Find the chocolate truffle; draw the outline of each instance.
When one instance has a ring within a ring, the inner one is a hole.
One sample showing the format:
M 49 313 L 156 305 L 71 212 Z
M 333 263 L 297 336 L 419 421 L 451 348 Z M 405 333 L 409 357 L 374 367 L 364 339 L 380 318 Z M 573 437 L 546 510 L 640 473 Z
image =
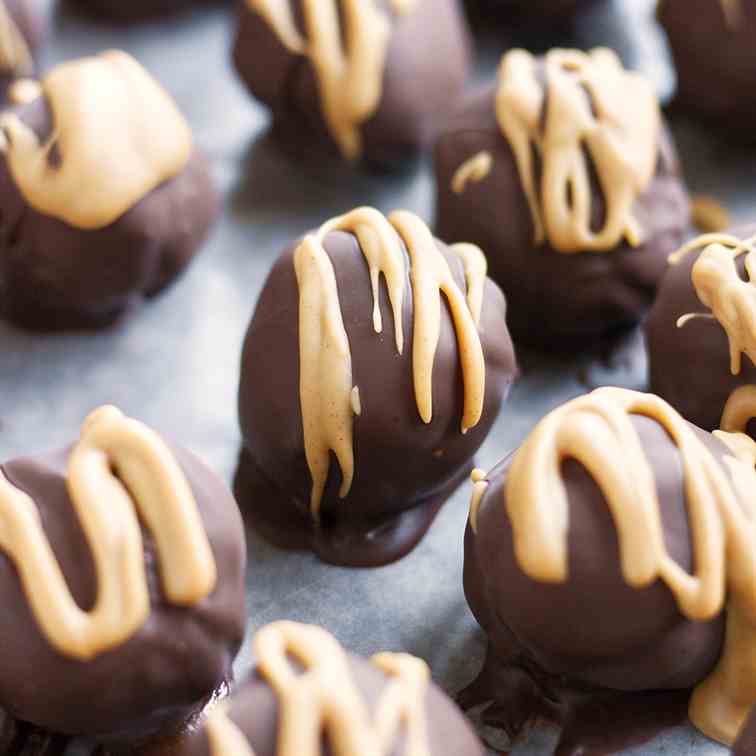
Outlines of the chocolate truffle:
M 0 750 L 5 753 L 37 753 L 31 744 L 45 753 L 45 742 L 64 744 L 69 739 L 85 738 L 89 742 L 123 745 L 180 731 L 230 679 L 232 663 L 243 637 L 245 545 L 241 520 L 233 498 L 221 481 L 192 454 L 163 440 L 155 431 L 107 406 L 87 417 L 78 441 L 71 447 L 50 453 L 15 459 L 0 467 L 0 594 L 3 598 L 3 619 L 0 628 Z
M 650 84 L 638 74 L 624 70 L 614 52 L 599 48 L 589 53 L 557 49 L 539 59 L 522 50 L 513 50 L 503 58 L 497 84 L 470 97 L 436 148 L 437 235 L 452 242 L 468 240 L 486 249 L 492 278 L 502 287 L 510 305 L 509 326 L 515 342 L 550 350 L 584 348 L 638 322 L 652 302 L 669 254 L 679 246 L 689 221 L 689 205 L 673 147 L 661 117 L 658 102 Z
M 188 265 L 209 230 L 219 206 L 206 161 L 194 145 L 190 129 L 171 98 L 131 56 L 114 51 L 57 66 L 36 87 L 29 83 L 25 101 L 0 115 L 0 302 L 6 317 L 23 326 L 46 329 L 101 326 L 113 322 L 134 303 L 163 289 Z
M 45 23 L 34 0 L 0 0 L 0 103 L 4 103 L 8 95 L 8 90 L 14 81 L 34 76 L 35 66 L 34 56 L 45 34 Z M 11 102 L 15 98 L 11 95 Z
M 119 23 L 136 23 L 155 20 L 165 16 L 169 16 L 213 3 L 220 4 L 221 0 L 67 0 L 68 4 L 96 17 L 106 20 Z
M 670 268 L 664 278 L 657 299 L 645 325 L 648 352 L 651 389 L 667 401 L 688 420 L 707 430 L 752 431 L 748 422 L 756 416 L 756 303 L 754 296 L 756 281 L 756 225 L 727 233 L 707 234 L 692 241 L 672 256 Z
M 155 752 L 181 756 L 324 756 L 337 753 L 341 756 L 408 756 L 423 754 L 430 756 L 483 756 L 483 749 L 471 727 L 448 697 L 432 683 L 426 663 L 406 654 L 382 653 L 367 661 L 347 653 L 331 635 L 319 627 L 279 621 L 261 629 L 253 639 L 257 667 L 233 695 L 228 705 L 215 708 L 203 727 Z
M 234 53 L 235 68 L 252 93 L 272 110 L 275 133 L 301 153 L 310 150 L 314 141 L 328 143 L 346 159 L 385 166 L 400 165 L 434 142 L 455 98 L 460 94 L 469 70 L 469 38 L 458 0 L 246 0 L 242 4 Z
M 516 21 L 536 22 L 549 25 L 572 20 L 580 12 L 593 5 L 597 4 L 602 0 L 467 0 L 473 11 L 484 17 L 507 22 Z
M 471 520 L 466 536 L 464 585 L 469 604 L 488 637 L 488 655 L 482 674 L 463 697 L 465 705 L 494 701 L 488 719 L 516 735 L 530 722 L 543 717 L 564 727 L 558 753 L 607 754 L 651 738 L 660 728 L 690 716 L 691 722 L 708 736 L 731 746 L 756 699 L 756 572 L 753 568 L 756 532 L 751 515 L 756 487 L 756 444 L 744 434 L 707 433 L 690 424 L 657 396 L 607 387 L 567 403 L 543 419 L 520 449 L 488 475 L 476 470 Z
M 401 558 L 416 545 L 445 501 L 471 471 L 471 459 L 489 432 L 515 375 L 515 359 L 505 320 L 506 306 L 502 294 L 486 276 L 486 259 L 478 248 L 464 244 L 449 247 L 434 238 L 424 222 L 407 211 L 397 211 L 387 218 L 371 208 L 359 208 L 322 226 L 288 248 L 277 261 L 263 289 L 244 344 L 239 394 L 240 418 L 244 442 L 236 484 L 237 498 L 250 521 L 263 535 L 284 548 L 312 548 L 325 562 L 370 567 Z
M 756 51 L 752 42 L 756 31 L 756 0 L 661 0 L 658 10 L 658 17 L 667 34 L 677 72 L 677 91 L 675 104 L 718 127 L 724 136 L 756 143 L 756 101 L 753 95 L 756 84 Z

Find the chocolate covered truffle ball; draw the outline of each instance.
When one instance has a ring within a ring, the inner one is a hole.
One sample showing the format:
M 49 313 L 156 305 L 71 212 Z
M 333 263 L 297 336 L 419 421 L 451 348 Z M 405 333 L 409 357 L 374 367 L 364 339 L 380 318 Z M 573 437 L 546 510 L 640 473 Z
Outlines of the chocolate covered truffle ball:
M 411 159 L 434 141 L 455 98 L 460 94 L 469 70 L 469 35 L 457 0 L 246 0 L 242 4 L 234 53 L 235 68 L 252 93 L 272 110 L 275 133 L 301 153 L 310 149 L 314 141 L 329 144 L 346 159 L 387 166 Z
M 202 728 L 156 752 L 180 756 L 238 756 L 243 753 L 258 756 L 326 756 L 333 753 L 343 756 L 483 756 L 483 749 L 469 724 L 445 694 L 432 683 L 426 663 L 407 654 L 379 653 L 368 662 L 345 651 L 332 635 L 319 627 L 279 621 L 261 629 L 253 639 L 257 665 L 245 682 L 238 687 L 227 706 L 215 708 Z
M 183 271 L 199 248 L 217 214 L 218 200 L 205 159 L 194 145 L 190 128 L 170 97 L 131 56 L 113 51 L 57 66 L 36 87 L 29 82 L 24 103 L 0 114 L 0 307 L 7 318 L 23 326 L 46 329 L 102 326 L 113 322 L 133 304 L 162 290 Z
M 707 234 L 692 241 L 674 254 L 645 327 L 648 352 L 651 390 L 660 395 L 687 419 L 703 428 L 754 433 L 748 422 L 756 416 L 756 297 L 756 225 L 726 233 Z
M 466 705 L 494 701 L 489 718 L 515 735 L 528 723 L 542 717 L 564 727 L 558 753 L 606 754 L 649 739 L 662 727 L 689 716 L 693 724 L 710 737 L 731 746 L 756 700 L 756 573 L 753 569 L 756 533 L 752 515 L 756 490 L 756 444 L 744 434 L 709 434 L 688 423 L 658 396 L 606 387 L 567 403 L 543 419 L 520 449 L 488 475 L 476 471 L 471 523 L 466 536 L 464 583 L 468 602 L 489 639 L 486 665 L 477 682 L 466 692 Z
M 244 538 L 238 508 L 224 484 L 192 454 L 169 443 L 150 428 L 106 406 L 86 418 L 79 440 L 64 450 L 12 460 L 0 466 L 0 593 L 4 612 L 0 630 L 0 742 L 2 753 L 62 753 L 67 743 L 81 739 L 119 748 L 155 737 L 179 733 L 227 683 L 244 633 Z
M 756 0 L 661 0 L 658 10 L 658 17 L 668 37 L 677 73 L 677 86 L 676 103 L 714 125 L 728 138 L 734 137 L 756 143 L 756 99 L 753 94 L 756 87 L 756 49 L 752 43 L 756 30 Z
M 398 211 L 386 218 L 376 210 L 359 208 L 322 226 L 288 248 L 275 264 L 261 295 L 244 344 L 238 406 L 244 442 L 236 484 L 237 498 L 253 526 L 274 543 L 288 548 L 312 548 L 324 561 L 355 566 L 375 566 L 396 560 L 411 550 L 429 527 L 440 507 L 470 472 L 472 458 L 490 430 L 515 375 L 515 359 L 505 320 L 506 306 L 500 291 L 486 276 L 486 259 L 478 248 L 464 243 L 450 247 L 435 239 L 425 224 L 410 212 Z
M 34 75 L 35 67 L 34 56 L 45 34 L 45 23 L 35 0 L 0 0 L 0 103 L 4 103 L 8 97 L 9 89 L 14 81 L 23 80 Z M 16 90 L 16 96 L 10 95 L 10 100 L 14 101 L 25 85 L 21 84 L 20 90 Z
M 598 48 L 589 53 L 555 49 L 541 59 L 516 49 L 503 57 L 497 84 L 470 97 L 436 149 L 437 235 L 452 242 L 466 240 L 485 248 L 492 278 L 501 286 L 509 302 L 509 326 L 515 342 L 550 350 L 583 349 L 639 322 L 652 302 L 669 254 L 680 245 L 689 220 L 689 203 L 671 141 L 660 115 L 658 102 L 650 84 L 638 74 L 626 71 L 613 51 Z

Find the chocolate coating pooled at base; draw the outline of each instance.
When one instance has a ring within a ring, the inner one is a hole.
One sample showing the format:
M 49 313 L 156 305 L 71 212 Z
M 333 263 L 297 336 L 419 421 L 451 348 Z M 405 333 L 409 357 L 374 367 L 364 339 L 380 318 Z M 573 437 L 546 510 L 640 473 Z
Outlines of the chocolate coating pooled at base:
M 106 21 L 118 23 L 137 23 L 157 20 L 163 17 L 168 17 L 197 8 L 223 4 L 230 5 L 229 0 L 129 0 L 125 2 L 121 0 L 66 0 L 66 4 Z
M 752 41 L 756 30 L 756 0 L 660 0 L 658 18 L 667 35 L 677 73 L 677 91 L 674 104 L 708 122 L 726 139 L 736 138 L 750 144 L 756 141 L 756 104 L 753 93 L 756 83 L 756 51 Z
M 710 674 L 722 651 L 725 627 L 723 615 L 709 622 L 693 622 L 683 615 L 671 590 L 659 580 L 643 590 L 629 586 L 621 572 L 617 531 L 605 498 L 583 466 L 568 458 L 561 467 L 569 504 L 569 577 L 566 583 L 549 584 L 529 578 L 519 566 L 513 547 L 513 531 L 506 507 L 506 483 L 512 461 L 511 456 L 486 477 L 490 482 L 478 511 L 477 534 L 468 526 L 465 543 L 464 585 L 468 602 L 488 638 L 487 661 L 479 677 L 462 696 L 465 707 L 494 701 L 485 718 L 514 736 L 538 719 L 550 720 L 564 729 L 556 752 L 560 756 L 602 756 L 647 741 L 662 729 L 685 721 L 691 690 Z M 666 548 L 677 564 L 689 573 L 693 567 L 691 536 L 680 456 L 665 429 L 654 418 L 630 416 L 655 477 Z M 712 436 L 695 428 L 695 434 L 721 465 L 729 449 Z
M 550 243 L 535 244 L 535 228 L 513 152 L 497 121 L 494 85 L 471 95 L 435 149 L 435 168 L 437 199 L 435 233 L 449 242 L 470 241 L 485 250 L 489 263 L 489 274 L 502 287 L 509 305 L 508 323 L 515 344 L 553 351 L 584 350 L 639 322 L 653 302 L 658 283 L 666 269 L 668 255 L 678 249 L 689 224 L 689 204 L 672 141 L 665 127 L 660 132 L 658 163 L 655 178 L 634 204 L 634 214 L 645 237 L 638 247 L 624 241 L 608 252 L 560 253 Z M 452 191 L 452 181 L 458 170 L 468 159 L 486 150 L 492 157 L 490 172 L 480 181 L 469 181 L 461 195 Z M 593 182 L 591 202 L 597 225 L 605 212 L 604 196 Z
M 3 653 L 0 662 L 0 743 L 15 741 L 19 748 L 47 744 L 52 756 L 72 738 L 122 747 L 154 737 L 180 732 L 214 695 L 222 693 L 232 678 L 232 664 L 244 636 L 245 617 L 244 576 L 246 557 L 243 528 L 233 497 L 221 480 L 190 452 L 170 446 L 193 492 L 217 568 L 217 584 L 211 594 L 193 607 L 178 607 L 167 600 L 161 582 L 161 568 L 153 537 L 143 528 L 150 608 L 146 622 L 125 643 L 83 662 L 57 652 L 41 632 L 13 565 L 0 549 L 0 589 L 4 608 L 0 631 Z M 10 483 L 30 496 L 39 510 L 42 524 L 74 599 L 85 612 L 94 608 L 98 585 L 92 555 L 66 486 L 70 448 L 38 456 L 19 458 L 2 465 L 2 473 Z
M 21 327 L 45 330 L 104 327 L 112 323 L 146 297 L 152 297 L 172 283 L 187 267 L 203 242 L 219 211 L 219 199 L 205 158 L 195 146 L 188 162 L 178 175 L 160 184 L 112 223 L 102 228 L 90 229 L 77 227 L 33 208 L 18 187 L 5 157 L 0 153 L 0 314 Z M 48 138 L 54 125 L 47 97 L 43 96 L 11 110 L 43 140 Z M 49 158 L 53 166 L 60 157 L 53 148 Z
M 712 318 L 692 318 L 679 329 L 677 322 L 679 318 L 694 313 L 710 313 L 709 309 L 699 299 L 691 277 L 692 269 L 703 252 L 702 248 L 688 254 L 676 264 L 670 266 L 663 279 L 654 305 L 644 326 L 649 362 L 650 390 L 660 396 L 689 421 L 702 428 L 712 431 L 720 428 L 724 409 L 732 393 L 742 386 L 756 385 L 756 368 L 748 355 L 743 355 L 739 374 L 731 373 L 729 341 L 725 330 L 717 320 Z M 744 239 L 756 234 L 756 225 L 735 229 L 734 236 Z M 745 278 L 745 256 L 741 256 L 735 261 L 741 277 Z
M 400 558 L 410 551 L 427 531 L 441 505 L 470 472 L 472 458 L 488 433 L 516 374 L 515 356 L 505 323 L 506 305 L 499 289 L 488 279 L 485 283 L 480 332 L 485 361 L 485 395 L 481 420 L 464 435 L 460 429 L 464 397 L 458 343 L 448 308 L 442 302 L 440 337 L 433 370 L 433 418 L 428 425 L 419 416 L 413 381 L 413 299 L 408 275 L 403 306 L 404 349 L 400 356 L 395 343 L 393 317 L 384 283 L 379 286 L 383 333 L 374 332 L 369 271 L 355 235 L 338 231 L 327 234 L 324 246 L 335 270 L 344 323 L 352 353 L 353 386 L 358 386 L 362 412 L 353 419 L 355 479 L 345 499 L 337 495 L 341 480 L 338 464 L 331 464 L 323 499 L 321 527 L 315 527 L 310 511 L 312 479 L 306 458 L 299 382 L 300 366 L 298 315 L 298 286 L 293 259 L 296 245 L 289 248 L 276 263 L 263 290 L 244 344 L 239 394 L 240 421 L 245 444 L 234 488 L 243 513 L 265 537 L 286 548 L 313 548 L 324 561 L 353 566 L 378 566 Z M 466 291 L 462 262 L 442 243 L 437 241 L 462 292 Z
M 374 167 L 399 169 L 431 146 L 439 134 L 455 100 L 461 94 L 470 70 L 471 44 L 469 32 L 458 0 L 418 0 L 401 16 L 392 9 L 392 0 L 371 0 L 370 4 L 384 11 L 390 19 L 390 35 L 380 87 L 380 99 L 374 112 L 358 126 L 363 145 L 357 158 Z M 318 80 L 310 61 L 286 48 L 266 21 L 241 1 L 238 28 L 233 54 L 236 70 L 253 95 L 269 107 L 273 117 L 273 132 L 294 155 L 309 155 L 314 144 L 322 144 L 331 153 L 338 154 L 338 147 L 324 120 Z M 291 4 L 301 31 L 302 27 L 302 0 L 281 0 Z M 328 0 L 340 7 L 342 0 Z

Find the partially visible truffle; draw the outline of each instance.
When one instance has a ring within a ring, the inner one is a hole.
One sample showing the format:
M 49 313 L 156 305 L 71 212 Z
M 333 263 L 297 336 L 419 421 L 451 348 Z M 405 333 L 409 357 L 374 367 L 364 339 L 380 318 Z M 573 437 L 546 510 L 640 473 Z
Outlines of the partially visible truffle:
M 514 735 L 541 717 L 564 728 L 557 753 L 607 754 L 652 738 L 662 728 L 680 723 L 688 710 L 693 723 L 707 735 L 731 746 L 756 698 L 752 663 L 756 634 L 752 619 L 756 593 L 750 564 L 756 544 L 755 531 L 747 516 L 756 490 L 756 445 L 744 434 L 711 435 L 689 424 L 659 397 L 607 387 L 568 403 L 544 418 L 519 450 L 488 475 L 478 472 L 465 549 L 465 592 L 471 607 L 488 638 L 488 657 L 480 677 L 464 696 L 466 706 L 494 701 L 487 718 Z
M 150 750 L 148 756 L 232 756 L 251 752 L 256 756 L 326 756 L 334 752 L 344 756 L 411 756 L 416 753 L 431 756 L 483 756 L 483 749 L 471 726 L 452 702 L 432 681 L 427 663 L 413 656 L 397 653 L 380 653 L 367 660 L 347 653 L 332 635 L 319 627 L 283 621 L 274 623 L 259 630 L 253 640 L 256 666 L 245 681 L 234 692 L 229 702 L 211 712 L 205 724 L 187 736 Z M 302 695 L 306 695 L 307 705 L 302 705 Z
M 206 237 L 220 205 L 206 161 L 194 144 L 190 128 L 168 95 L 133 58 L 122 52 L 112 52 L 60 65 L 44 77 L 36 97 L 0 115 L 3 139 L 0 155 L 0 305 L 7 318 L 22 326 L 45 329 L 103 326 L 113 322 L 133 304 L 160 292 L 185 269 Z
M 756 226 L 738 228 L 733 232 L 708 234 L 693 240 L 676 254 L 662 282 L 658 296 L 645 325 L 651 388 L 691 422 L 709 431 L 719 429 L 754 433 L 748 422 L 756 416 L 756 282 Z
M 677 73 L 677 93 L 674 103 L 708 121 L 726 138 L 736 138 L 751 143 L 756 141 L 756 103 L 753 94 L 756 84 L 756 47 L 752 44 L 756 30 L 756 0 L 659 0 L 658 17 L 668 37 Z
M 286 144 L 300 152 L 308 152 L 316 142 L 324 143 L 347 159 L 388 167 L 400 167 L 434 142 L 470 71 L 470 38 L 458 0 L 253 0 L 242 1 L 233 56 L 237 71 L 252 93 L 272 110 L 275 132 Z
M 467 240 L 486 249 L 492 278 L 502 287 L 510 307 L 508 323 L 516 343 L 553 351 L 583 349 L 638 323 L 651 305 L 669 255 L 680 245 L 689 222 L 689 203 L 670 136 L 664 126 L 652 86 L 638 74 L 624 70 L 615 54 L 602 48 L 589 53 L 557 49 L 540 59 L 520 50 L 511 51 L 502 61 L 498 83 L 472 95 L 437 145 L 435 160 L 437 199 L 436 234 L 451 242 Z
M 244 445 L 235 488 L 243 513 L 266 537 L 287 548 L 313 548 L 323 560 L 339 564 L 374 566 L 394 561 L 412 550 L 429 527 L 442 504 L 469 474 L 472 457 L 487 436 L 517 371 L 506 323 L 506 302 L 498 289 L 486 276 L 486 261 L 481 251 L 470 245 L 445 246 L 415 215 L 401 210 L 386 218 L 376 210 L 361 208 L 329 222 L 287 249 L 276 263 L 264 287 L 245 340 L 239 391 L 239 406 Z
M 229 0 L 65 0 L 72 6 L 101 19 L 118 23 L 139 23 L 169 17 L 198 7 L 209 6 L 213 4 L 219 5 L 223 3 L 230 5 Z
M 3 619 L 0 631 L 0 743 L 14 745 L 3 753 L 46 753 L 45 742 L 55 747 L 49 753 L 63 753 L 67 743 L 78 739 L 120 747 L 180 732 L 230 682 L 233 662 L 245 632 L 244 579 L 246 555 L 242 523 L 234 499 L 219 478 L 192 454 L 163 440 L 155 431 L 107 406 L 93 413 L 85 422 L 79 440 L 68 449 L 11 460 L 0 467 L 0 593 L 3 597 Z

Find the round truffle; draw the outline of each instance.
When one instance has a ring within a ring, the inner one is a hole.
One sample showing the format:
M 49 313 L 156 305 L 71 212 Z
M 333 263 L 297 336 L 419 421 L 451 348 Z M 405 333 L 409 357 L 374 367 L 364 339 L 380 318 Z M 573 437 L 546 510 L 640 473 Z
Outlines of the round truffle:
M 712 124 L 725 136 L 751 142 L 756 141 L 756 104 L 753 97 L 753 91 L 756 84 L 756 51 L 752 43 L 756 28 L 756 0 L 662 0 L 659 5 L 658 17 L 668 37 L 677 73 L 677 85 L 676 104 Z
M 750 707 L 742 702 L 756 699 L 756 689 L 748 680 L 744 691 L 721 681 L 743 665 L 756 637 L 750 620 L 741 622 L 736 615 L 753 602 L 749 561 L 755 541 L 752 527 L 741 522 L 756 485 L 756 444 L 741 434 L 713 436 L 691 425 L 658 397 L 608 387 L 571 401 L 542 420 L 521 448 L 487 475 L 477 473 L 470 525 L 466 535 L 464 583 L 469 604 L 488 638 L 488 658 L 481 676 L 466 694 L 466 704 L 495 701 L 490 720 L 516 734 L 528 723 L 544 717 L 564 727 L 558 753 L 612 752 L 652 738 L 660 728 L 678 723 L 689 711 L 692 722 L 711 737 L 731 745 Z M 732 528 L 750 531 L 740 543 Z M 727 615 L 729 642 L 723 646 Z
M 0 592 L 3 596 L 2 653 L 0 660 L 0 743 L 15 744 L 14 753 L 51 740 L 63 750 L 68 739 L 84 738 L 88 742 L 122 745 L 180 732 L 231 679 L 232 664 L 245 633 L 244 578 L 246 555 L 243 528 L 233 497 L 218 477 L 189 452 L 162 439 L 157 433 L 109 406 L 93 413 L 84 424 L 80 439 L 68 449 L 15 459 L 0 466 Z
M 485 257 L 472 245 L 447 246 L 436 239 L 418 217 L 400 210 L 387 218 L 370 208 L 361 208 L 328 223 L 287 249 L 277 261 L 264 287 L 245 340 L 239 392 L 240 421 L 245 442 L 235 488 L 242 510 L 265 536 L 282 546 L 314 549 L 323 560 L 340 564 L 374 566 L 398 559 L 414 547 L 430 525 L 439 508 L 469 473 L 473 456 L 491 428 L 516 373 L 515 359 L 505 320 L 506 302 L 497 287 L 485 275 Z
M 237 71 L 254 96 L 271 108 L 275 132 L 287 146 L 302 154 L 311 150 L 313 142 L 324 143 L 347 159 L 385 167 L 399 167 L 434 142 L 452 104 L 461 92 L 469 71 L 470 45 L 468 32 L 458 0 L 326 0 L 249 0 L 242 4 L 233 56 Z
M 657 98 L 642 76 L 624 70 L 613 52 L 601 48 L 589 54 L 559 49 L 540 59 L 520 50 L 511 51 L 502 61 L 498 83 L 471 96 L 437 145 L 435 159 L 437 194 L 436 235 L 451 242 L 469 240 L 487 251 L 491 275 L 507 296 L 510 312 L 508 321 L 515 343 L 553 351 L 582 349 L 638 323 L 651 305 L 669 254 L 680 245 L 689 222 L 689 205 L 672 142 L 659 114 Z
M 36 53 L 46 35 L 46 24 L 34 0 L 0 0 L 0 34 L 3 41 L 0 51 L 0 101 L 5 104 L 11 84 L 18 79 L 25 79 L 34 75 Z M 16 98 L 11 96 L 11 103 Z
M 175 15 L 195 8 L 214 4 L 219 5 L 227 0 L 129 0 L 125 3 L 121 0 L 67 0 L 67 3 L 83 12 L 105 20 L 121 24 L 145 22 L 159 19 L 163 17 Z
M 57 66 L 34 88 L 28 100 L 0 115 L 3 136 L 0 157 L 0 299 L 5 317 L 22 326 L 43 329 L 95 327 L 111 324 L 134 304 L 163 290 L 186 268 L 204 240 L 218 212 L 219 203 L 206 160 L 193 143 L 191 131 L 170 97 L 132 57 L 118 51 Z
M 400 756 L 410 753 L 412 743 L 415 750 L 433 756 L 483 756 L 483 749 L 471 726 L 450 699 L 432 681 L 426 663 L 406 654 L 378 654 L 368 661 L 347 653 L 331 635 L 319 627 L 279 621 L 260 630 L 253 640 L 257 666 L 234 692 L 227 707 L 212 712 L 205 725 L 189 735 L 149 752 L 153 756 L 168 752 L 172 756 L 226 756 L 237 751 L 232 746 L 240 742 L 257 756 L 294 756 L 302 753 L 327 755 L 337 751 L 344 756 L 363 756 L 366 752 Z M 310 705 L 303 707 L 296 696 L 306 689 Z

